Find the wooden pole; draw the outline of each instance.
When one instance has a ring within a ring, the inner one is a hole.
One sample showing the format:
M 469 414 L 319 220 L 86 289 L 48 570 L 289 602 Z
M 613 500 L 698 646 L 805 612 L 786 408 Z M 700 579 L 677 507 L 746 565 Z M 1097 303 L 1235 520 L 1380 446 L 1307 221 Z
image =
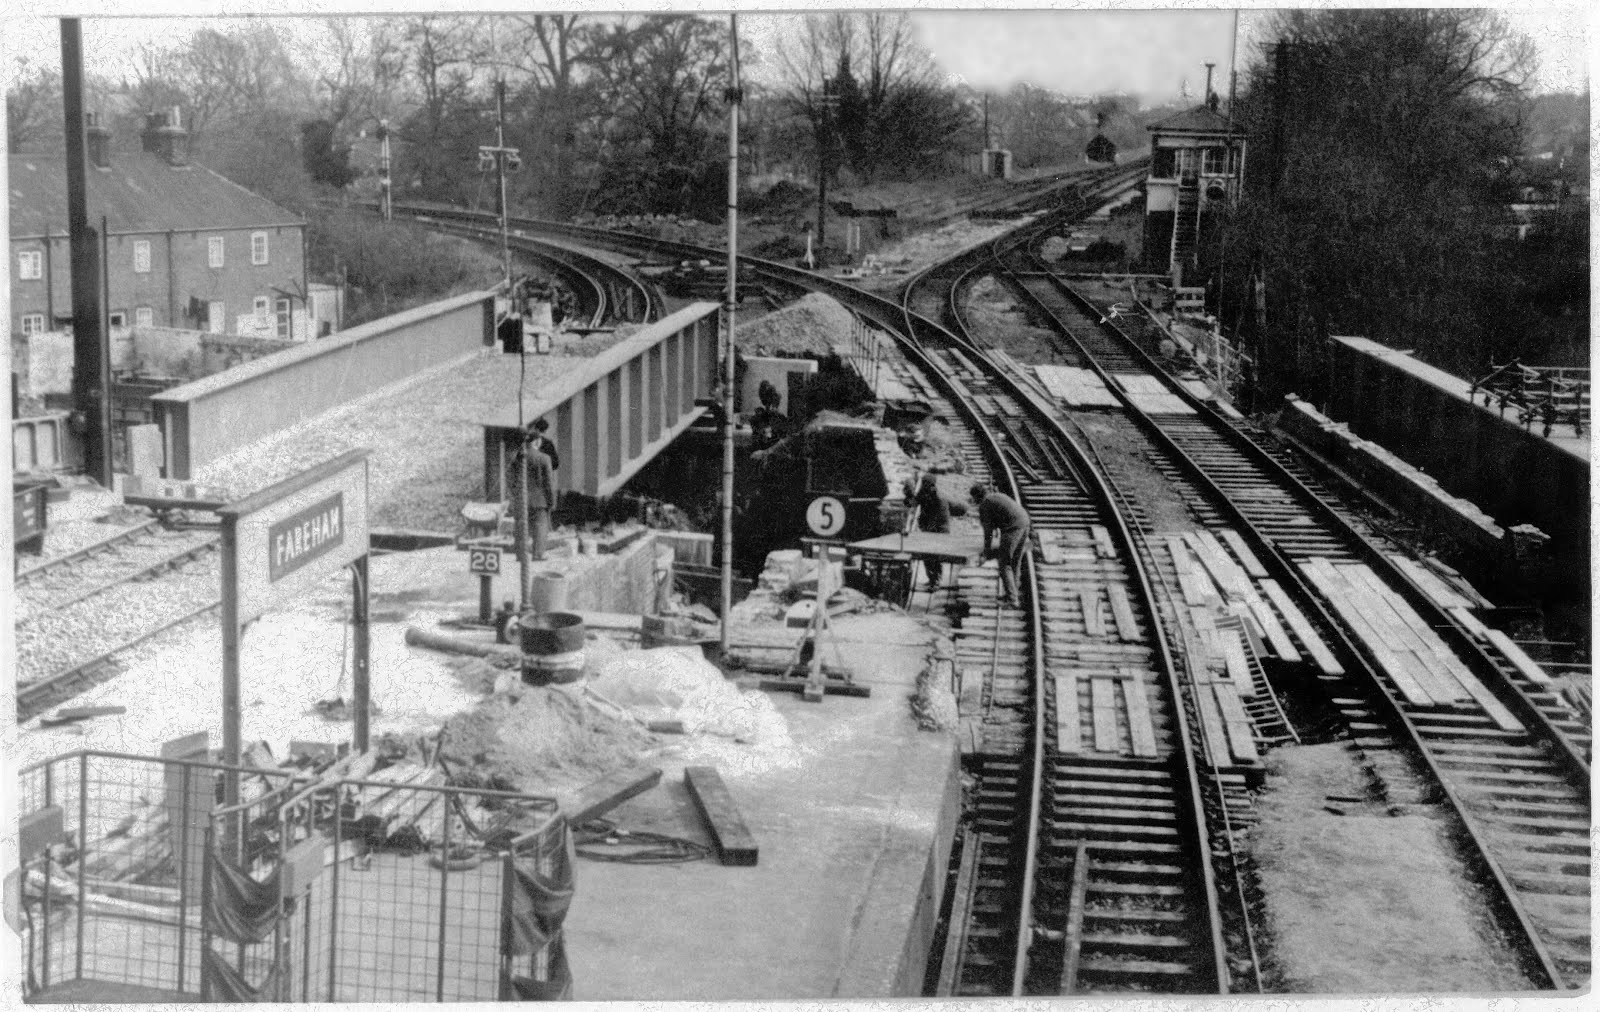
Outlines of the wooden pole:
M 738 132 L 739 128 L 740 84 L 738 56 L 737 15 L 730 13 L 731 83 L 728 91 L 729 117 L 727 241 L 727 263 L 723 391 L 723 463 L 721 517 L 721 622 L 720 645 L 724 657 L 729 650 L 732 601 L 734 463 L 734 400 L 737 298 Z

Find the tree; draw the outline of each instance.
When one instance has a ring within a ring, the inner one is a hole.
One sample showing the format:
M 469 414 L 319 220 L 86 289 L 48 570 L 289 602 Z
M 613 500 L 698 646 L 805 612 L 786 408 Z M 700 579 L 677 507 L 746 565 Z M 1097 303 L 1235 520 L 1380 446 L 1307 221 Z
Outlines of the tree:
M 1252 136 L 1244 198 L 1201 272 L 1225 277 L 1224 319 L 1251 321 L 1252 279 L 1264 281 L 1269 329 L 1252 335 L 1266 391 L 1319 397 L 1326 372 L 1326 337 L 1353 333 L 1415 351 L 1434 364 L 1465 374 L 1482 366 L 1492 352 L 1494 320 L 1505 316 L 1510 296 L 1498 232 L 1503 219 L 1496 192 L 1519 149 L 1517 109 L 1532 68 L 1530 47 L 1490 10 L 1383 10 L 1296 10 L 1280 16 L 1275 28 L 1284 45 L 1271 65 L 1254 67 L 1237 113 Z
M 404 141 L 395 163 L 396 184 L 426 199 L 471 203 L 478 191 L 477 146 L 493 139 L 485 129 L 485 115 L 490 101 L 474 88 L 491 53 L 480 18 L 425 16 L 407 19 L 403 29 L 407 78 L 417 92 L 417 106 L 401 125 L 397 135 Z
M 28 59 L 20 56 L 15 59 L 16 70 L 6 94 L 7 150 L 13 152 L 56 149 L 63 144 L 61 79 L 58 72 L 41 68 L 33 70 Z
M 335 140 L 335 125 L 330 119 L 304 121 L 301 125 L 301 151 L 304 168 L 313 181 L 339 189 L 343 188 L 355 179 L 359 173 L 349 165 L 350 149 L 348 145 L 336 145 Z

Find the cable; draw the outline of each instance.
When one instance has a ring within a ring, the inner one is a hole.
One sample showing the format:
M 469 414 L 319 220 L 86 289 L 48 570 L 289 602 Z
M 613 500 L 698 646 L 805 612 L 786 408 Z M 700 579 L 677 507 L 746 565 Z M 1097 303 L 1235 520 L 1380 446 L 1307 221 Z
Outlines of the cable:
M 707 859 L 712 853 L 711 847 L 697 842 L 664 834 L 621 829 L 607 819 L 590 819 L 575 828 L 574 840 L 576 856 L 600 862 L 644 865 L 686 863 Z

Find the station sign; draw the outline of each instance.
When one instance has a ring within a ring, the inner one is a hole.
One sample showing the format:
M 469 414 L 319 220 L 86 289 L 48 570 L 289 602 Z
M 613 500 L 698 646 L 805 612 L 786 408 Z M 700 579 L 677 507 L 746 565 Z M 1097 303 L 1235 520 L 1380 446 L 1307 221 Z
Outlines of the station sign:
M 247 622 L 285 601 L 302 595 L 368 551 L 367 485 L 368 473 L 367 451 L 352 451 L 218 510 L 224 525 L 224 595 L 237 594 L 238 622 Z M 233 569 L 231 581 L 226 570 Z

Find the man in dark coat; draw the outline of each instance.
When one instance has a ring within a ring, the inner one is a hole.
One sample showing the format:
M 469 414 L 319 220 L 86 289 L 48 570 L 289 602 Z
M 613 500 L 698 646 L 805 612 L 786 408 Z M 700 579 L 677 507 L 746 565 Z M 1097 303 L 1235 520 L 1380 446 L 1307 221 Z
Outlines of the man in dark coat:
M 524 463 L 527 473 L 527 498 L 526 507 L 528 515 L 532 560 L 544 560 L 551 515 L 556 499 L 553 483 L 553 468 L 551 457 L 540 448 L 539 437 L 532 437 L 524 447 Z
M 920 530 L 932 533 L 948 533 L 951 516 L 964 516 L 967 510 L 963 504 L 947 499 L 939 490 L 935 476 L 931 474 L 924 474 L 917 489 L 913 501 L 917 511 L 917 525 Z M 929 588 L 939 586 L 944 566 L 939 560 L 925 560 Z
M 559 470 L 560 459 L 553 441 L 545 435 L 550 426 L 546 419 L 541 418 L 534 421 L 532 427 L 534 431 L 530 445 L 542 452 L 549 460 L 552 471 Z
M 985 484 L 979 483 L 972 486 L 971 499 L 977 505 L 978 517 L 983 529 L 984 558 L 995 557 L 998 562 L 1005 603 L 1013 607 L 1020 607 L 1018 587 L 1020 564 L 1031 527 L 1031 521 L 1026 512 L 1014 499 L 991 489 Z M 990 548 L 996 533 L 1000 536 L 998 548 Z

